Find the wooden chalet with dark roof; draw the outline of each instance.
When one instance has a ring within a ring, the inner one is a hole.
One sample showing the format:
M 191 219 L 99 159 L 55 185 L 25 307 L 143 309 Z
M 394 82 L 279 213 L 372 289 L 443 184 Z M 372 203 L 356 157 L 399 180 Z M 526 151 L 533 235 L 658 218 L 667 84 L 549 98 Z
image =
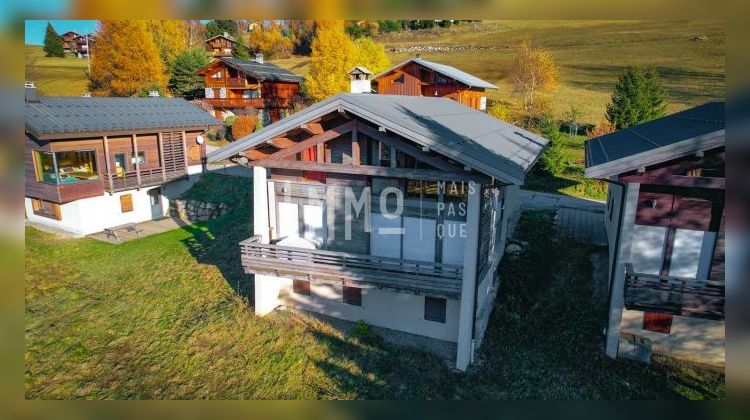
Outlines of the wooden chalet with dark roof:
M 217 58 L 196 73 L 205 77 L 205 103 L 212 107 L 216 116 L 223 118 L 232 115 L 244 115 L 249 108 L 257 111 L 265 124 L 269 124 L 285 116 L 294 105 L 295 101 L 300 100 L 299 94 L 300 84 L 304 78 L 271 63 L 265 63 L 261 54 L 256 54 L 256 60 L 244 60 L 228 57 Z

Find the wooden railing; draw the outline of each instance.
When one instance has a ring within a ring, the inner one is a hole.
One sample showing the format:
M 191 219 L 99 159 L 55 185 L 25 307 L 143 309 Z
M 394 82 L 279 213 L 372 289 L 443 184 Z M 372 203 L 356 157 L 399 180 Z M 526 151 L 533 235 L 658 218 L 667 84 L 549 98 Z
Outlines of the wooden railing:
M 463 267 L 458 265 L 425 262 L 331 251 L 281 246 L 272 244 L 261 244 L 259 236 L 254 236 L 240 243 L 242 264 L 246 273 L 290 277 L 294 279 L 353 286 L 365 288 L 378 288 L 407 291 L 412 293 L 438 295 L 455 299 L 460 296 L 461 290 Z
M 626 263 L 626 270 L 624 300 L 626 308 L 630 309 L 717 320 L 724 320 L 725 288 L 724 282 L 690 279 L 678 277 L 647 274 L 634 272 L 632 264 Z
M 205 101 L 209 104 L 213 106 L 224 107 L 251 107 L 261 109 L 265 107 L 263 98 L 205 98 Z
M 158 185 L 177 179 L 186 175 L 187 173 L 184 167 L 182 169 L 174 171 L 166 171 L 164 174 L 161 168 L 140 169 L 140 184 L 138 178 L 136 171 L 132 171 L 126 172 L 120 175 L 114 174 L 109 174 L 106 176 L 107 180 L 105 183 L 105 190 L 109 192 L 121 191 L 130 189 Z

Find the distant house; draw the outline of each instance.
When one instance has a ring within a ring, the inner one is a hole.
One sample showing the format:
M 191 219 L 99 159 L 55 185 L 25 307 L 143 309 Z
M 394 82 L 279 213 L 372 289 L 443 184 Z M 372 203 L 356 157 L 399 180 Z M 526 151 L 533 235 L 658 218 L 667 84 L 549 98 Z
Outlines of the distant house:
M 304 78 L 273 64 L 264 62 L 262 54 L 256 54 L 256 60 L 244 60 L 227 57 L 217 58 L 196 73 L 205 77 L 205 103 L 211 106 L 215 116 L 225 118 L 232 115 L 244 115 L 250 110 L 255 110 L 266 125 L 285 116 L 293 106 L 295 100 L 299 98 L 300 84 Z
M 586 141 L 586 176 L 610 182 L 606 218 L 609 247 L 610 320 L 607 332 L 606 353 L 613 358 L 618 356 L 635 357 L 648 349 L 716 365 L 724 365 L 725 353 L 725 262 L 725 122 L 723 101 L 706 104 Z
M 234 48 L 236 41 L 234 37 L 225 32 L 225 33 L 214 36 L 205 40 L 206 49 L 209 54 L 214 57 L 231 57 L 234 52 Z
M 240 243 L 242 265 L 246 273 L 254 274 L 254 310 L 260 316 L 280 307 L 290 307 L 396 330 L 418 340 L 435 339 L 455 351 L 457 368 L 465 370 L 480 346 L 499 285 L 497 267 L 504 253 L 506 238 L 512 233 L 519 214 L 518 192 L 528 170 L 534 165 L 547 143 L 545 139 L 447 99 L 389 95 L 343 94 L 323 100 L 208 155 L 208 161 L 230 159 L 254 169 L 254 236 Z
M 77 32 L 69 31 L 59 36 L 62 43 L 64 52 L 70 53 L 74 53 L 76 50 L 76 38 L 80 36 Z
M 447 97 L 478 110 L 486 110 L 486 89 L 498 89 L 498 87 L 477 77 L 450 66 L 425 60 L 419 57 L 415 57 L 398 64 L 374 77 L 372 81 L 378 94 L 385 94 L 438 97 Z
M 89 52 L 95 48 L 95 44 L 96 42 L 93 34 L 79 34 L 73 31 L 69 31 L 59 36 L 62 43 L 64 52 L 73 54 L 80 58 L 85 58 L 89 56 Z
M 167 213 L 168 201 L 165 190 L 177 186 L 167 183 L 188 179 L 188 175 L 201 173 L 206 149 L 200 136 L 208 129 L 222 124 L 197 107 L 180 98 L 37 97 L 36 88 L 29 84 L 26 90 L 25 144 L 25 203 L 27 219 L 31 222 L 48 226 L 77 235 L 85 235 L 123 224 L 161 218 Z

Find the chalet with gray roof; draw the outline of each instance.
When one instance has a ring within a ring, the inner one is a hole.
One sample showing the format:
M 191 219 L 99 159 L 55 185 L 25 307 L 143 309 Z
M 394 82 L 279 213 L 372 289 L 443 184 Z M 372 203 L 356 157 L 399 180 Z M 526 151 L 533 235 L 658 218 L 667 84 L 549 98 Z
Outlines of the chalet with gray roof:
M 301 100 L 299 93 L 300 84 L 304 78 L 276 65 L 264 62 L 262 54 L 256 54 L 256 60 L 245 60 L 228 57 L 218 57 L 196 73 L 205 77 L 205 103 L 212 108 L 212 114 L 221 119 L 235 115 L 259 115 L 260 119 L 267 125 L 287 115 L 296 102 Z
M 605 350 L 609 356 L 648 359 L 653 351 L 721 366 L 725 363 L 725 177 L 725 102 L 712 102 L 589 140 L 585 143 L 586 177 L 601 179 L 609 183 L 606 219 L 609 247 L 610 317 Z
M 455 351 L 457 368 L 466 369 L 481 342 L 499 285 L 497 269 L 505 247 L 506 238 L 513 230 L 519 214 L 518 189 L 548 143 L 545 139 L 446 98 L 392 95 L 339 94 L 298 112 L 215 151 L 208 155 L 209 162 L 228 159 L 254 169 L 254 236 L 240 243 L 243 269 L 254 276 L 256 314 L 266 314 L 279 307 L 291 307 L 400 331 L 419 340 L 438 340 Z
M 181 98 L 38 97 L 33 84 L 28 84 L 26 90 L 25 145 L 25 197 L 26 215 L 29 222 L 78 235 L 86 235 L 115 227 L 164 217 L 168 208 L 168 190 L 188 181 L 190 176 L 201 173 L 206 152 L 202 136 L 209 128 L 220 126 L 221 122 Z
M 470 107 L 482 111 L 486 109 L 486 89 L 498 89 L 498 87 L 491 83 L 451 66 L 422 59 L 418 55 L 417 57 L 404 61 L 377 75 L 372 79 L 378 94 L 387 94 L 438 97 L 448 97 Z

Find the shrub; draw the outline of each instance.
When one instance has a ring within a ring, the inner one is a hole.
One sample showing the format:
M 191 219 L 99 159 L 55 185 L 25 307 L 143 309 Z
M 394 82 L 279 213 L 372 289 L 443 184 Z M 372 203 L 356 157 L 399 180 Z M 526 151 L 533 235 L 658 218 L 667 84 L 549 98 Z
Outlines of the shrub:
M 231 130 L 233 139 L 238 139 L 247 135 L 255 131 L 256 124 L 258 120 L 255 116 L 247 115 L 249 116 L 238 116 L 234 119 Z
M 368 344 L 373 345 L 382 343 L 382 338 L 378 334 L 374 332 L 373 328 L 363 320 L 358 320 L 355 324 L 352 333 L 352 337 L 364 344 Z

